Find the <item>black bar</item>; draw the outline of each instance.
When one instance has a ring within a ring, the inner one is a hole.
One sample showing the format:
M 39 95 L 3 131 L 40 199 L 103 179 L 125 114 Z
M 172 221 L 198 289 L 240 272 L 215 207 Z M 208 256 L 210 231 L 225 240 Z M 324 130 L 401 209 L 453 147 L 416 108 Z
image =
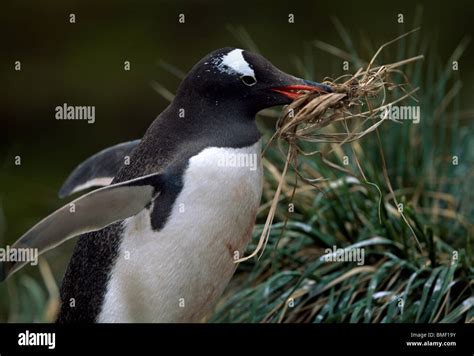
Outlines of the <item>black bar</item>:
M 474 326 L 470 324 L 344 324 L 196 324 L 121 324 L 68 325 L 46 324 L 0 324 L 0 356 L 32 353 L 37 354 L 59 354 L 103 352 L 111 353 L 116 352 L 133 352 L 134 356 L 139 350 L 155 355 L 175 353 L 181 350 L 191 350 L 195 353 L 206 353 L 212 350 L 216 350 L 223 354 L 230 352 L 265 352 L 266 356 L 271 352 L 282 354 L 283 348 L 295 354 L 299 350 L 307 350 L 309 355 L 326 355 L 331 352 L 337 355 L 356 354 L 361 353 L 365 355 L 416 355 L 420 354 L 431 355 L 445 354 L 460 355 L 474 355 Z M 55 348 L 50 350 L 47 346 L 22 346 L 18 345 L 20 332 L 25 336 L 27 329 L 31 338 L 32 333 L 55 333 Z M 408 347 L 407 342 L 419 342 L 423 343 L 444 342 L 455 343 L 455 345 L 430 346 L 426 345 Z

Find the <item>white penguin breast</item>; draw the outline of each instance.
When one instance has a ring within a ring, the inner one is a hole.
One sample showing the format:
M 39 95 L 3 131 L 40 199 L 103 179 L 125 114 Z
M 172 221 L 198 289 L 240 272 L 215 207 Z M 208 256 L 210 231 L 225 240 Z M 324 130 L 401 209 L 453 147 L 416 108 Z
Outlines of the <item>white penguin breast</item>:
M 159 231 L 152 231 L 150 223 L 150 209 L 123 221 L 124 233 L 116 263 L 112 270 L 101 312 L 98 318 L 98 322 L 199 322 L 211 311 L 235 271 L 234 259 L 241 257 L 245 248 L 251 237 L 256 215 L 262 192 L 262 169 L 260 157 L 260 141 L 251 146 L 239 149 L 210 147 L 190 159 L 188 167 L 184 173 L 183 188 L 176 200 L 165 226 Z

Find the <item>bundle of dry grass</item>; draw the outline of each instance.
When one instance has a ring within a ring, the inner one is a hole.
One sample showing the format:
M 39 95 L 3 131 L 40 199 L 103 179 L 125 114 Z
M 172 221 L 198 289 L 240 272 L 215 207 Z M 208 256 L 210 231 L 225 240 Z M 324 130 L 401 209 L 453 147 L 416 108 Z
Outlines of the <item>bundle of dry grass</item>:
M 333 88 L 334 92 L 322 94 L 318 92 L 305 93 L 286 108 L 285 112 L 278 122 L 275 136 L 293 145 L 296 140 L 315 142 L 344 143 L 359 139 L 376 128 L 385 120 L 390 118 L 388 114 L 390 106 L 402 101 L 416 92 L 418 88 L 410 90 L 408 80 L 403 84 L 395 84 L 390 77 L 395 73 L 403 76 L 403 73 L 398 67 L 422 58 L 422 56 L 418 56 L 400 62 L 374 67 L 369 66 L 365 69 L 361 69 L 353 75 L 340 77 L 334 80 L 327 80 L 323 83 Z M 322 133 L 321 129 L 336 122 L 342 121 L 347 123 L 356 119 L 360 120 L 355 130 L 337 133 Z M 387 101 L 387 91 L 393 90 L 396 86 L 406 93 L 395 100 Z
M 313 186 L 314 180 L 303 177 L 298 170 L 297 159 L 298 155 L 313 155 L 318 154 L 325 155 L 320 151 L 306 152 L 301 146 L 301 142 L 327 143 L 340 145 L 357 140 L 374 131 L 386 120 L 391 120 L 390 111 L 392 106 L 410 97 L 416 100 L 413 95 L 419 88 L 411 88 L 408 78 L 400 68 L 404 65 L 422 59 L 422 55 L 389 64 L 374 66 L 375 61 L 385 47 L 417 30 L 413 30 L 381 46 L 365 68 L 360 68 L 354 75 L 345 75 L 333 80 L 328 78 L 323 83 L 333 88 L 333 93 L 309 92 L 302 92 L 300 97 L 287 107 L 277 122 L 276 131 L 270 140 L 267 146 L 274 141 L 278 143 L 282 152 L 286 157 L 286 162 L 281 175 L 279 183 L 270 207 L 265 226 L 256 249 L 248 256 L 240 259 L 236 262 L 244 261 L 256 255 L 265 248 L 281 192 L 290 165 L 297 175 Z M 383 167 L 388 189 L 393 193 L 386 169 Z M 396 87 L 400 96 L 389 95 Z M 362 177 L 368 182 L 358 162 L 357 163 Z M 406 223 L 411 227 L 405 217 L 401 214 Z M 415 241 L 416 236 L 411 228 Z

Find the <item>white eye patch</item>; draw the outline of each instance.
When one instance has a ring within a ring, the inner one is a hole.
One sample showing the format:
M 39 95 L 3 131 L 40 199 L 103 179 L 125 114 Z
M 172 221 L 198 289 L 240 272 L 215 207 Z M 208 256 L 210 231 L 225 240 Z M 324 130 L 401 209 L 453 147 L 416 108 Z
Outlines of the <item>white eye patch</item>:
M 243 49 L 234 49 L 222 57 L 216 66 L 219 71 L 229 74 L 237 74 L 241 76 L 250 76 L 255 77 L 255 73 L 243 56 Z

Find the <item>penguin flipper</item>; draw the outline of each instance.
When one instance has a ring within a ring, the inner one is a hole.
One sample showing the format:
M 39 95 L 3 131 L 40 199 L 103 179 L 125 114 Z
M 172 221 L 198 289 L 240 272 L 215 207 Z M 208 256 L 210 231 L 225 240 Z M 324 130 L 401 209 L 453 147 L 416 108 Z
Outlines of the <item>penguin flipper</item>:
M 77 192 L 93 187 L 97 187 L 106 186 L 110 184 L 117 173 L 124 163 L 124 158 L 130 155 L 133 150 L 140 143 L 140 139 L 118 144 L 103 150 L 95 154 L 84 161 L 75 168 L 64 183 L 59 192 L 59 197 L 63 198 Z
M 163 189 L 165 177 L 159 173 L 149 175 L 115 184 L 92 191 L 78 198 L 47 216 L 19 238 L 11 247 L 11 249 L 36 249 L 38 255 L 55 247 L 75 236 L 88 232 L 99 230 L 111 224 L 125 219 L 138 213 L 154 200 Z M 30 261 L 16 262 L 0 262 L 0 282 L 24 266 Z

